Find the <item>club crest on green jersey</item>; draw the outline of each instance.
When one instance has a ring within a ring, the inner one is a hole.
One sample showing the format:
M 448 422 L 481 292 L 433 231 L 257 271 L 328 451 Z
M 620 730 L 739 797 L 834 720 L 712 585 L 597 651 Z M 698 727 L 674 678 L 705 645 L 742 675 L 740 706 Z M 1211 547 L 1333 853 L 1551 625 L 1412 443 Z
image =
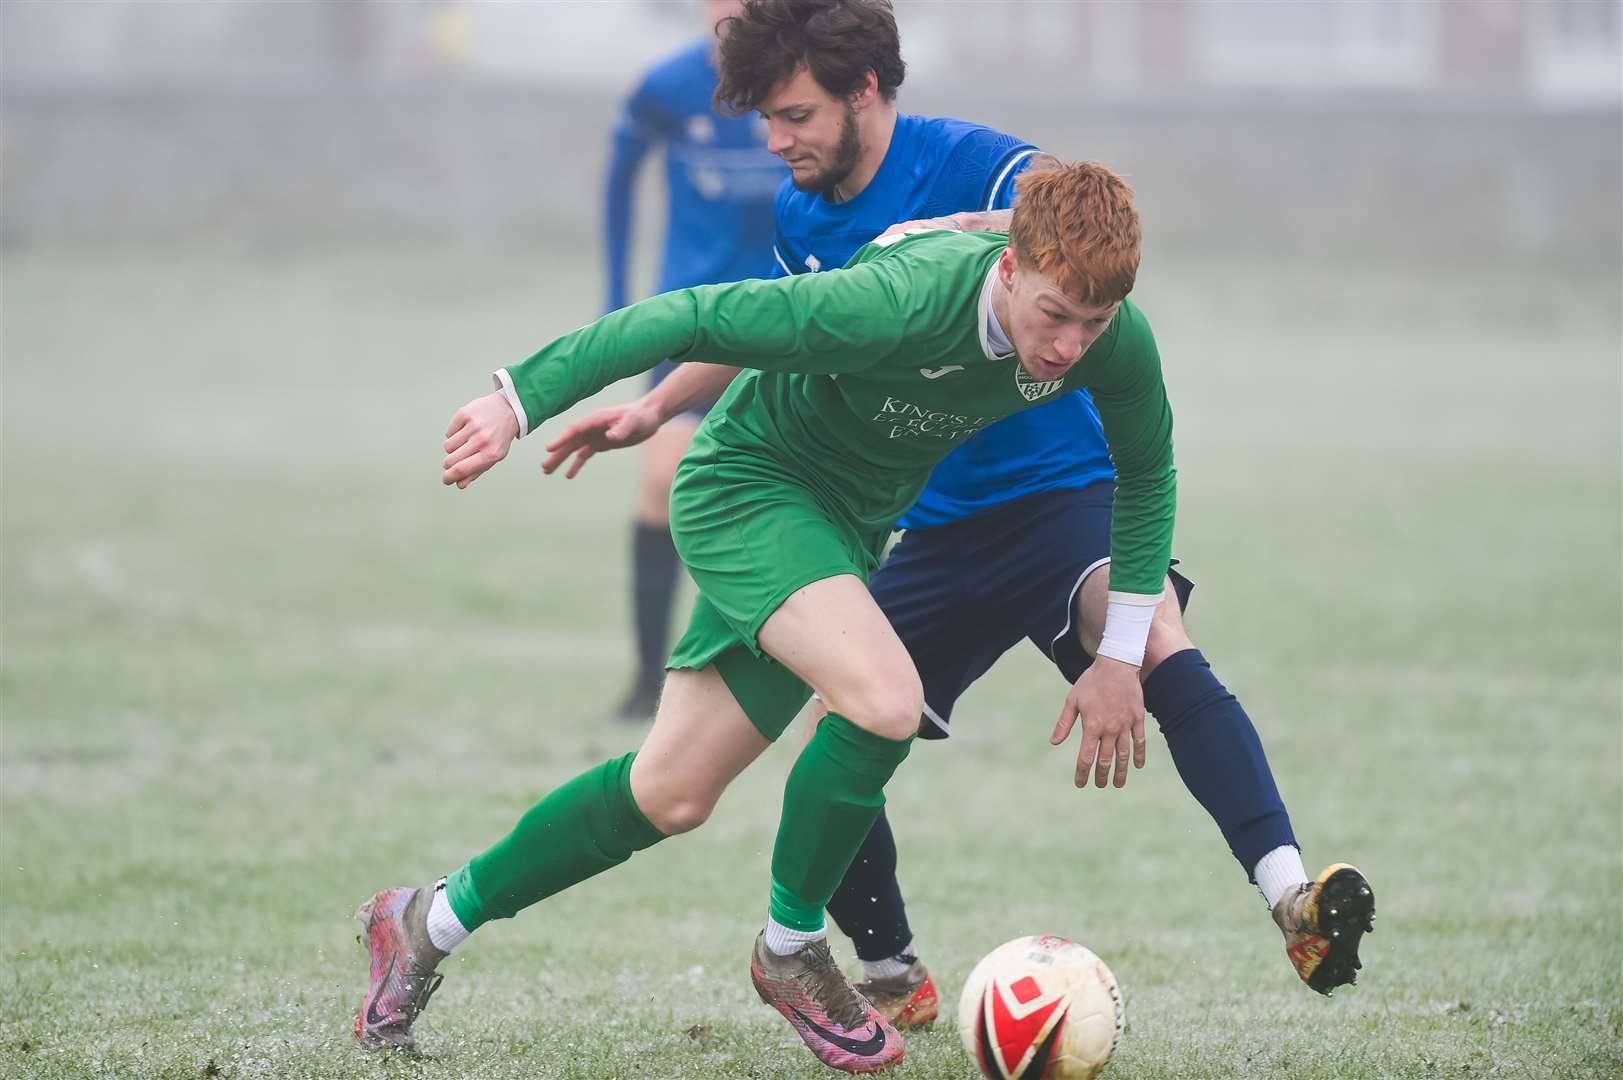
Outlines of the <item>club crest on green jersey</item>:
M 1014 365 L 1017 388 L 1025 400 L 1034 402 L 1061 389 L 1064 383 L 1064 378 L 1046 381 L 1039 381 L 1031 377 L 1017 361 Z

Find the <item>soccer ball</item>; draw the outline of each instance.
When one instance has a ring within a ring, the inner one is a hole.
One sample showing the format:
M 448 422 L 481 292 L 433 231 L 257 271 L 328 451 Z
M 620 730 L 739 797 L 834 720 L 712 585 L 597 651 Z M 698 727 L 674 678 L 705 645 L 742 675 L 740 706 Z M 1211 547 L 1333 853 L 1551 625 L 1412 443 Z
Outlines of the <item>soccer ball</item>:
M 966 982 L 959 1004 L 959 1029 L 964 1048 L 990 1080 L 1089 1080 L 1103 1069 L 1112 1056 L 1124 1027 L 1124 1010 L 1119 987 L 1109 968 L 1087 948 L 1059 937 L 1044 935 L 1018 938 L 997 948 L 978 963 Z

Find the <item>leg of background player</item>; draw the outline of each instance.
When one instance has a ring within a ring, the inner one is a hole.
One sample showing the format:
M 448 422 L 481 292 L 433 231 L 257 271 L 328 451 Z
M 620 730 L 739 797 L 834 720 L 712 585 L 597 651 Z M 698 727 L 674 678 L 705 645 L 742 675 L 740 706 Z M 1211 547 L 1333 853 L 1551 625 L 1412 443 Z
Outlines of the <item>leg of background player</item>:
M 1156 717 L 1182 781 L 1218 825 L 1235 858 L 1261 890 L 1287 940 L 1287 953 L 1302 980 L 1321 994 L 1356 978 L 1358 939 L 1373 925 L 1373 895 L 1361 874 L 1351 867 L 1335 863 L 1310 884 L 1290 823 L 1258 735 L 1243 707 L 1218 679 L 1186 633 L 1170 580 L 1152 628 L 1142 671 L 1146 710 Z M 1107 601 L 1108 565 L 1088 577 L 1077 599 L 1082 647 L 1092 656 L 1099 643 Z
M 922 1027 L 935 1020 L 939 1012 L 939 994 L 925 964 L 918 958 L 897 875 L 897 848 L 887 817 L 882 810 L 829 904 L 828 913 L 844 933 L 851 938 L 863 968 L 864 978 L 855 988 L 898 1028 Z
M 863 962 L 866 976 L 899 974 L 907 965 L 896 958 L 911 950 L 912 934 L 906 918 L 905 907 L 896 876 L 897 850 L 888 820 L 882 809 L 828 906 L 828 913 L 853 942 L 856 953 Z
M 654 715 L 664 675 L 664 665 L 668 652 L 670 616 L 675 588 L 682 571 L 669 531 L 668 509 L 670 489 L 676 466 L 695 432 L 697 423 L 685 416 L 665 424 L 646 444 L 633 525 L 632 605 L 637 671 L 633 684 L 614 714 L 618 720 L 640 724 Z

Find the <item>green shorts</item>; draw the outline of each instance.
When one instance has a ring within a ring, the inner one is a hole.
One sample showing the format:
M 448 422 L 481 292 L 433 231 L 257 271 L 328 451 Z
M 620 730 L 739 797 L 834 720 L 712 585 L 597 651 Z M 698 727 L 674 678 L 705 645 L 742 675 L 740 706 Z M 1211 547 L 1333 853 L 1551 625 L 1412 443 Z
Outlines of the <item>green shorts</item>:
M 810 697 L 810 688 L 792 672 L 761 652 L 756 639 L 761 625 L 795 591 L 815 581 L 850 573 L 866 582 L 877 567 L 890 530 L 866 534 L 823 507 L 802 480 L 761 458 L 707 443 L 684 457 L 672 486 L 670 523 L 673 540 L 699 591 L 688 626 L 666 663 L 670 669 L 701 669 L 713 663 L 757 730 L 772 741 L 779 737 Z

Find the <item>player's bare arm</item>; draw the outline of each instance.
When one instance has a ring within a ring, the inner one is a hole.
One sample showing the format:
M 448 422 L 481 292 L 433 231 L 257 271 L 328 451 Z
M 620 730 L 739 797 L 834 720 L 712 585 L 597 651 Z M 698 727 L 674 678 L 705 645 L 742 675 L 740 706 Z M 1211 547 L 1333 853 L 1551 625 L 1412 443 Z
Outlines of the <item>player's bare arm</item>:
M 600 410 L 571 424 L 546 447 L 549 453 L 542 465 L 543 473 L 550 475 L 568 460 L 565 479 L 573 479 L 589 459 L 600 451 L 628 448 L 644 442 L 669 420 L 684 413 L 699 403 L 716 399 L 741 369 L 731 366 L 690 362 L 682 365 L 656 386 L 634 401 Z
M 717 398 L 735 378 L 741 369 L 736 366 L 695 361 L 684 364 L 642 397 L 654 411 L 660 425 L 702 402 Z
M 892 225 L 879 238 L 915 232 L 942 230 L 964 232 L 1007 232 L 1012 220 L 1013 210 L 991 210 L 989 211 L 962 212 L 942 217 L 909 220 Z
M 464 488 L 507 455 L 512 443 L 519 433 L 518 420 L 511 406 L 499 391 L 470 401 L 455 413 L 447 429 L 444 446 L 446 456 L 443 463 L 442 484 Z

